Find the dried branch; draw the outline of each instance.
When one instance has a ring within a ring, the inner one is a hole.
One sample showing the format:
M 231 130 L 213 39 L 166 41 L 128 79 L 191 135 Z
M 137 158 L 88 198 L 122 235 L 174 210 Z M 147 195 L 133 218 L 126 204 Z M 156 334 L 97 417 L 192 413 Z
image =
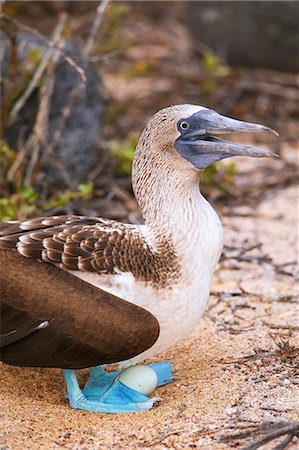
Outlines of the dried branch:
M 245 255 L 253 250 L 261 250 L 262 245 L 261 241 L 253 244 L 248 245 L 247 246 L 245 242 L 243 246 L 240 250 L 238 246 L 231 246 L 225 245 L 223 253 L 221 256 L 221 260 L 234 259 L 239 261 L 254 262 L 259 261 L 268 262 L 268 263 L 272 261 L 268 255 L 263 254 L 259 256 L 255 255 L 256 256 L 247 256 Z
M 76 99 L 84 87 L 82 80 L 78 80 L 74 85 L 69 94 L 67 103 L 64 107 L 61 114 L 59 124 L 54 132 L 52 140 L 47 145 L 43 157 L 44 159 L 47 155 L 51 154 L 53 158 L 52 162 L 60 171 L 67 186 L 72 187 L 72 183 L 66 171 L 65 170 L 62 162 L 58 156 L 54 154 L 54 150 L 64 130 L 66 123 L 72 112 Z M 86 65 L 88 56 L 93 44 L 102 21 L 103 15 L 110 0 L 102 0 L 97 9 L 96 15 L 85 48 L 84 46 L 83 52 L 84 68 Z
M 76 70 L 80 77 L 82 82 L 85 83 L 86 83 L 87 79 L 84 69 L 79 66 L 74 60 L 74 59 L 67 55 L 65 55 L 64 58 L 65 61 L 72 67 Z
M 252 444 L 243 448 L 242 450 L 256 450 L 263 445 L 281 436 L 287 435 L 287 437 L 290 437 L 290 441 L 289 438 L 284 440 L 288 444 L 295 436 L 299 436 L 299 422 L 295 422 L 281 427 L 269 433 L 264 437 Z M 281 442 L 278 448 L 285 448 L 285 446 L 283 447 Z
M 55 80 L 54 74 L 60 59 L 60 53 L 56 50 L 55 50 L 50 64 L 48 65 L 47 76 L 40 93 L 40 99 L 38 111 L 34 129 L 35 142 L 29 163 L 27 167 L 25 179 L 25 186 L 32 186 L 37 170 L 43 158 L 39 158 L 39 155 L 41 147 L 46 145 L 47 139 L 48 122 L 51 99 L 53 93 Z M 62 39 L 59 45 L 64 46 L 64 40 Z
M 74 68 L 80 77 L 83 82 L 86 82 L 86 76 L 84 71 L 74 60 L 74 59 L 67 55 L 64 49 L 59 47 L 54 41 L 50 41 L 44 36 L 36 30 L 33 29 L 20 22 L 16 19 L 6 15 L 7 14 L 0 13 L 0 18 L 8 21 L 12 23 L 16 27 L 25 31 L 37 37 L 50 48 L 55 49 L 60 52 L 65 61 Z
M 196 428 L 190 430 L 186 429 L 180 429 L 169 431 L 164 432 L 160 432 L 160 437 L 154 438 L 153 440 L 144 442 L 144 445 L 150 447 L 159 444 L 169 437 L 173 435 L 178 435 L 182 433 L 186 433 L 188 436 L 195 435 L 195 433 L 198 437 L 200 435 L 209 436 L 217 434 L 219 431 L 219 429 L 212 430 L 208 430 L 208 428 L 204 427 L 200 428 L 196 427 Z
M 283 423 L 277 423 L 273 424 L 273 422 L 268 422 L 268 421 L 260 424 L 256 424 L 255 426 L 250 425 L 249 427 L 250 428 L 243 431 L 240 431 L 236 433 L 228 435 L 220 436 L 220 440 L 226 442 L 226 441 L 244 439 L 250 437 L 258 436 L 262 434 L 265 434 L 275 428 L 275 430 L 279 429 L 285 426 L 287 424 Z M 238 425 L 238 429 L 240 428 Z
M 66 123 L 72 112 L 76 99 L 84 87 L 85 82 L 87 78 L 83 69 L 78 66 L 76 62 L 62 51 L 63 46 L 60 37 L 66 21 L 66 14 L 62 14 L 53 34 L 53 37 L 50 42 L 45 37 L 35 30 L 33 30 L 16 20 L 2 14 L 2 18 L 11 22 L 15 27 L 23 29 L 36 36 L 48 45 L 48 49 L 45 53 L 43 60 L 34 75 L 26 90 L 14 106 L 9 117 L 9 123 L 13 122 L 40 81 L 46 70 L 48 70 L 47 77 L 40 94 L 40 101 L 36 121 L 33 130 L 9 171 L 7 179 L 11 181 L 25 161 L 29 153 L 31 152 L 30 160 L 26 170 L 25 183 L 29 187 L 33 182 L 38 168 L 47 155 L 52 155 L 52 163 L 60 172 L 65 183 L 68 187 L 72 187 L 71 181 L 59 156 L 54 151 L 64 130 Z M 50 142 L 46 139 L 49 108 L 50 99 L 52 95 L 54 84 L 54 70 L 61 54 L 62 54 L 66 62 L 79 72 L 80 78 L 74 85 L 69 94 L 67 103 L 62 111 L 59 123 Z M 83 51 L 84 68 L 87 63 L 87 59 L 96 38 L 97 33 L 102 22 L 103 16 L 109 2 L 109 0 L 103 0 L 98 6 L 89 37 Z M 43 152 L 40 156 L 41 146 L 45 147 Z
M 259 348 L 254 348 L 254 353 L 246 356 L 234 359 L 235 358 L 220 359 L 218 362 L 222 364 L 235 364 L 246 363 L 246 362 L 258 359 L 278 357 L 284 360 L 296 358 L 299 354 L 299 347 L 293 346 L 289 342 L 282 339 L 278 339 L 278 337 L 273 335 L 269 333 L 270 338 L 273 340 L 277 347 L 277 348 L 272 351 L 267 350 Z
M 69 188 L 73 188 L 73 184 L 63 164 L 58 155 L 54 154 L 54 150 L 60 139 L 64 129 L 67 121 L 70 116 L 77 97 L 83 87 L 83 83 L 80 79 L 80 83 L 75 83 L 69 94 L 67 103 L 64 107 L 61 114 L 59 123 L 54 132 L 52 140 L 48 143 L 47 141 L 45 144 L 45 150 L 43 153 L 42 157 L 44 160 L 46 156 L 51 155 L 53 164 L 60 172 L 65 183 Z
M 262 323 L 272 329 L 290 330 L 295 331 L 299 331 L 299 326 L 297 325 L 283 324 L 279 323 L 277 324 L 268 322 L 264 320 L 262 320 Z
M 177 429 L 179 430 L 175 430 L 164 433 L 161 437 L 155 439 L 149 442 L 147 442 L 145 443 L 149 446 L 153 446 L 159 444 L 169 437 L 173 435 L 180 435 L 178 434 L 183 433 L 189 430 L 183 429 Z
M 101 25 L 104 13 L 108 5 L 110 0 L 102 0 L 98 6 L 96 11 L 96 15 L 94 20 L 93 23 L 90 34 L 88 38 L 85 46 L 83 50 L 83 54 L 84 58 L 88 57 L 93 46 L 98 31 Z
M 282 436 L 286 435 L 286 438 L 271 450 L 283 450 L 292 441 L 294 437 L 299 436 L 299 422 L 293 422 L 285 424 L 275 424 L 266 422 L 261 424 L 260 428 L 255 428 L 247 431 L 243 431 L 232 435 L 225 436 L 221 436 L 220 440 L 227 442 L 227 441 L 243 439 L 250 438 L 260 435 L 264 434 L 264 436 L 248 446 L 242 447 L 242 450 L 256 450 L 262 446 Z
M 23 93 L 19 99 L 15 104 L 10 113 L 8 119 L 8 125 L 11 125 L 16 118 L 18 114 L 25 104 L 38 84 L 46 69 L 51 58 L 53 54 L 53 51 L 49 49 L 46 52 L 41 63 L 34 74 L 32 79 Z
M 279 444 L 272 449 L 275 450 L 282 450 L 286 448 L 287 448 L 288 444 L 293 440 L 294 436 L 293 434 L 288 434 L 284 440 Z
M 53 57 L 54 52 L 61 48 L 57 44 L 62 32 L 63 28 L 65 25 L 67 17 L 66 13 L 63 13 L 54 31 L 52 40 L 50 41 L 55 45 L 55 49 L 51 46 L 45 53 L 42 60 L 33 77 L 26 89 L 15 104 L 10 113 L 8 118 L 8 122 L 9 126 L 15 119 L 20 111 L 24 106 L 34 90 L 37 86 L 47 67 L 49 63 Z
M 4 93 L 2 93 L 1 104 L 1 117 L 0 132 L 0 136 L 3 137 L 4 133 L 5 126 L 10 104 L 10 101 L 14 87 L 14 81 L 16 77 L 17 72 L 18 58 L 17 43 L 17 39 L 14 30 L 10 30 L 10 27 L 3 28 L 4 33 L 8 38 L 10 42 L 10 57 L 8 63 L 7 79 L 4 83 L 5 86 Z M 4 55 L 4 47 L 3 45 L 3 57 Z M 1 59 L 2 62 L 2 56 Z
M 53 66 L 49 71 L 47 79 L 42 88 L 41 93 L 37 116 L 33 130 L 17 157 L 14 163 L 10 169 L 7 176 L 8 180 L 11 181 L 24 162 L 28 154 L 33 147 L 35 149 L 33 159 L 37 160 L 39 149 L 37 149 L 44 139 L 44 135 L 46 130 L 50 98 L 52 94 L 54 81 L 53 72 Z M 62 45 L 60 38 L 67 16 L 62 14 L 53 34 L 53 39 L 56 47 L 60 40 L 60 45 Z M 49 65 L 49 61 L 53 59 L 55 65 L 59 58 L 59 52 L 55 49 L 51 49 L 51 58 L 49 57 L 46 64 Z

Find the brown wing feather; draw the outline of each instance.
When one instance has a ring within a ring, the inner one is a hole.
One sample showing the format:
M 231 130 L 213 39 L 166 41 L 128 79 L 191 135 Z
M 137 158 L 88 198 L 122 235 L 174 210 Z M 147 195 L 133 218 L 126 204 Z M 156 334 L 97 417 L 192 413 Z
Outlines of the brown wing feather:
M 117 222 L 81 216 L 56 216 L 47 218 L 42 217 L 17 223 L 7 223 L 0 226 L 0 249 L 16 248 L 19 253 L 26 257 L 44 261 L 54 264 L 59 264 L 61 268 L 72 271 L 77 270 L 91 272 L 96 272 L 100 274 L 114 274 L 116 269 L 125 272 L 131 272 L 137 280 L 147 282 L 158 288 L 165 287 L 178 276 L 179 270 L 178 261 L 174 249 L 169 241 L 161 242 L 154 252 L 134 225 L 127 225 Z
M 0 265 L 6 269 L 0 272 L 1 298 L 4 308 L 1 322 L 5 327 L 3 331 L 7 340 L 1 351 L 2 361 L 15 365 L 70 368 L 81 368 L 120 361 L 136 356 L 152 346 L 159 336 L 159 324 L 152 314 L 141 308 L 94 287 L 52 265 L 41 263 L 32 259 L 25 259 L 14 250 L 0 250 Z M 49 326 L 43 329 L 37 329 L 38 324 L 48 320 Z M 8 339 L 8 333 L 12 336 Z
M 114 262 L 111 257 L 114 248 L 118 240 L 115 235 L 120 238 L 124 236 L 120 233 L 109 233 L 113 223 L 99 219 L 81 216 L 54 216 L 52 217 L 42 217 L 14 223 L 0 223 L 0 249 L 16 248 L 20 254 L 26 257 L 42 260 L 52 263 L 60 263 L 62 268 L 69 270 L 84 270 L 102 272 L 113 272 Z M 93 259 L 93 264 L 80 263 L 81 258 L 85 259 L 88 258 L 90 263 Z

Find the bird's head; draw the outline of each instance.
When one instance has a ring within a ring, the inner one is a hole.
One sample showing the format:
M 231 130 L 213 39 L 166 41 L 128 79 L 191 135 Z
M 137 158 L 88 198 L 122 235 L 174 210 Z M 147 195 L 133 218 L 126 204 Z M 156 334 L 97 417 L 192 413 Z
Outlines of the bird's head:
M 220 115 L 215 111 L 201 106 L 185 104 L 165 108 L 156 113 L 150 121 L 143 134 L 143 141 L 147 140 L 156 142 L 161 150 L 173 150 L 181 157 L 189 162 L 196 169 L 200 170 L 205 168 L 213 163 L 230 157 L 237 156 L 264 157 L 276 156 L 274 153 L 261 149 L 223 140 L 214 136 L 230 133 L 269 133 L 278 134 L 273 130 L 265 126 L 253 123 L 244 122 Z

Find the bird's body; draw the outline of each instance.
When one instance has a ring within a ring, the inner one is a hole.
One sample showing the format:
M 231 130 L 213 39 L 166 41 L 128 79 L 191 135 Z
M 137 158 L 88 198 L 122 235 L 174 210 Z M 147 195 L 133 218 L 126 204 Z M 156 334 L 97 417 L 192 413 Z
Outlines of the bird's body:
M 157 341 L 150 349 L 119 366 L 131 364 L 160 353 L 184 339 L 198 324 L 205 308 L 209 293 L 213 273 L 222 251 L 223 234 L 220 220 L 213 209 L 197 190 L 197 194 L 194 199 L 194 209 L 187 211 L 191 214 L 187 217 L 181 217 L 178 213 L 175 218 L 179 222 L 176 227 L 180 228 L 180 224 L 185 222 L 184 227 L 185 232 L 178 233 L 177 241 L 172 242 L 175 257 L 168 257 L 159 246 L 147 225 L 134 226 L 133 229 L 138 237 L 142 236 L 148 246 L 147 251 L 157 255 L 161 254 L 164 265 L 159 269 L 164 273 L 165 281 L 157 282 L 137 280 L 131 272 L 123 272 L 116 267 L 114 275 L 101 275 L 74 271 L 73 274 L 83 280 L 128 301 L 133 303 L 149 311 L 157 318 L 160 328 L 160 333 Z M 129 225 L 127 229 L 132 229 Z
M 2 333 L 2 360 L 10 364 L 20 365 L 58 367 L 71 369 L 118 363 L 120 367 L 127 366 L 164 351 L 186 337 L 199 322 L 208 298 L 213 273 L 222 251 L 222 227 L 218 216 L 199 190 L 200 170 L 215 161 L 240 154 L 252 156 L 270 156 L 269 152 L 229 143 L 215 139 L 208 134 L 211 127 L 216 133 L 234 130 L 270 131 L 267 128 L 223 118 L 210 110 L 193 105 L 179 105 L 159 111 L 149 122 L 142 134 L 134 157 L 132 180 L 134 192 L 144 218 L 144 225 L 125 224 L 100 218 L 76 216 L 56 216 L 48 218 L 39 218 L 17 223 L 3 223 L 0 227 L 0 258 L 5 269 L 3 273 L 4 329 Z M 71 404 L 82 409 L 107 412 L 128 411 L 128 406 L 109 409 L 111 399 L 119 387 L 113 384 L 109 399 L 95 404 L 90 398 L 80 397 L 73 373 L 69 371 L 65 375 Z M 148 409 L 151 405 L 146 397 L 135 402 L 132 410 Z M 163 366 L 163 370 L 156 367 L 160 386 L 166 382 L 169 369 Z

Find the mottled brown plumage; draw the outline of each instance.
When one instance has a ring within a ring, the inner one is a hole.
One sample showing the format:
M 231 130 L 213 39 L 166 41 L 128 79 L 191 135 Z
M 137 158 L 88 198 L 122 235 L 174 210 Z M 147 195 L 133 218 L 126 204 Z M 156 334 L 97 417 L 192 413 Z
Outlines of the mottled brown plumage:
M 174 250 L 169 241 L 159 243 L 154 253 L 142 236 L 138 232 L 138 227 L 102 219 L 79 216 L 55 216 L 47 218 L 43 217 L 11 224 L 7 223 L 0 228 L 0 250 L 17 248 L 18 252 L 25 257 L 44 261 L 53 264 L 58 264 L 63 269 L 72 271 L 76 270 L 106 274 L 114 274 L 118 271 L 125 272 L 131 272 L 137 280 L 144 281 L 156 287 L 164 287 L 176 277 L 179 269 Z

